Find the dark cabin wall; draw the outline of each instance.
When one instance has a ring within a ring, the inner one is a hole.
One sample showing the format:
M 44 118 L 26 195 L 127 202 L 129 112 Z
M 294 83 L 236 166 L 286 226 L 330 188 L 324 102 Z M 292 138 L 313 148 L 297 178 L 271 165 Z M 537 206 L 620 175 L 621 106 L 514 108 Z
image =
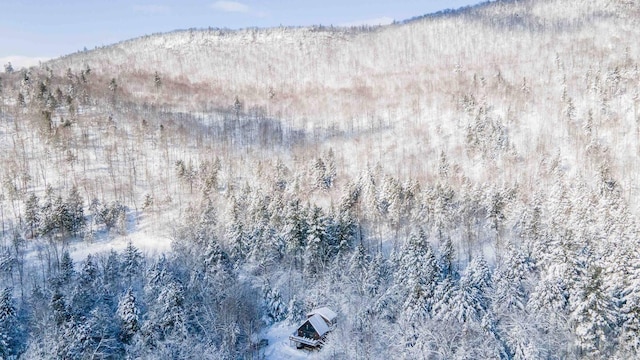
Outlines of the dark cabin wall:
M 315 339 L 316 341 L 319 337 L 319 335 L 308 320 L 305 323 L 298 328 L 298 336 Z

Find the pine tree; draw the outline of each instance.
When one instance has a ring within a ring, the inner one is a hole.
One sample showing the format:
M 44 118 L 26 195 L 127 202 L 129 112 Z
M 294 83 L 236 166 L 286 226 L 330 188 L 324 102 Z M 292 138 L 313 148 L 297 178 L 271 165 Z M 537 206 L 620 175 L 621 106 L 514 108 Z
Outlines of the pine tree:
M 304 262 L 305 272 L 310 275 L 321 273 L 325 269 L 326 241 L 327 235 L 326 233 L 327 227 L 326 219 L 322 209 L 317 206 L 313 206 L 308 216 L 307 222 L 308 226 L 306 233 L 306 246 L 304 250 Z
M 18 106 L 22 108 L 26 107 L 26 102 L 24 94 L 21 92 L 19 92 L 17 98 L 17 102 Z
M 65 250 L 61 257 L 59 269 L 59 275 L 58 277 L 59 281 L 59 285 L 63 286 L 67 285 L 71 283 L 73 279 L 75 274 L 73 262 L 68 251 L 69 250 Z
M 0 249 L 0 273 L 9 278 L 13 279 L 13 274 L 14 266 L 16 265 L 17 261 L 11 253 L 8 248 L 4 250 Z
M 326 167 L 322 158 L 318 157 L 315 161 L 313 165 L 312 171 L 314 182 L 315 187 L 319 189 L 326 190 L 331 186 L 330 180 L 327 176 L 326 171 Z
M 444 294 L 448 302 L 438 304 L 437 314 L 437 318 L 445 321 L 455 319 L 462 323 L 471 322 L 480 322 L 484 320 L 490 308 L 490 301 L 489 296 L 491 289 L 491 275 L 486 263 L 482 257 L 475 257 L 468 266 L 465 273 L 461 278 L 457 285 L 451 288 L 450 291 Z
M 25 221 L 28 228 L 31 234 L 32 239 L 35 235 L 35 230 L 39 228 L 40 216 L 40 210 L 38 197 L 34 193 L 30 193 L 30 194 L 25 203 Z
M 507 245 L 507 252 L 504 260 L 500 263 L 495 271 L 493 302 L 496 306 L 508 313 L 518 310 L 524 310 L 527 302 L 528 292 L 526 288 L 526 280 L 531 271 L 526 259 L 522 253 L 514 248 L 513 244 Z
M 154 77 L 154 85 L 156 88 L 160 88 L 162 84 L 162 82 L 159 73 L 156 71 L 155 70 Z
M 502 238 L 501 240 L 502 225 L 506 218 L 505 212 L 506 210 L 508 193 L 502 189 L 495 187 L 492 190 L 486 194 L 485 203 L 487 214 L 486 215 L 489 227 L 495 232 L 495 245 L 498 251 L 502 251 Z
M 151 312 L 149 321 L 157 327 L 165 336 L 174 332 L 185 334 L 186 316 L 184 306 L 184 293 L 182 287 L 175 282 L 170 281 L 161 288 L 158 297 L 157 302 Z
M 55 323 L 58 327 L 62 327 L 64 323 L 70 319 L 70 315 L 66 303 L 64 296 L 58 287 L 56 287 L 53 292 L 50 304 L 53 314 L 53 318 Z
M 234 261 L 241 260 L 245 258 L 248 252 L 248 243 L 249 241 L 242 215 L 243 208 L 240 199 L 234 197 L 232 200 L 231 219 L 231 223 L 228 229 L 227 237 L 230 243 L 230 247 L 229 254 Z
M 84 358 L 92 357 L 105 359 L 122 356 L 123 352 L 123 345 L 119 337 L 120 331 L 117 321 L 112 321 L 117 317 L 115 304 L 112 301 L 111 294 L 102 301 L 97 304 L 95 308 L 90 311 L 86 318 L 86 322 L 88 335 L 88 340 L 83 352 Z
M 367 272 L 368 266 L 371 261 L 371 257 L 367 253 L 362 243 L 358 244 L 353 252 L 349 262 L 348 274 L 350 280 L 360 295 L 364 295 L 366 293 L 367 283 Z
M 566 281 L 562 278 L 556 277 L 550 274 L 538 281 L 530 296 L 527 305 L 528 310 L 535 314 L 540 314 L 549 317 L 563 318 L 568 310 L 569 296 Z
M 431 247 L 424 232 L 421 229 L 417 234 L 413 234 L 401 251 L 398 265 L 394 277 L 396 290 L 404 300 L 403 311 L 405 315 L 410 319 L 423 319 L 429 316 L 431 312 L 434 291 L 436 286 L 437 276 L 436 260 Z
M 119 289 L 122 278 L 122 274 L 121 269 L 124 267 L 120 260 L 120 255 L 113 249 L 111 249 L 103 262 L 102 267 L 102 275 L 103 283 L 105 287 L 109 293 L 115 293 Z
M 238 96 L 236 96 L 232 107 L 235 115 L 236 115 L 236 119 L 239 119 L 240 113 L 242 112 L 244 105 L 240 100 Z
M 18 330 L 17 311 L 13 303 L 12 296 L 12 290 L 9 288 L 4 288 L 0 293 L 0 357 L 5 358 L 9 358 L 17 354 L 20 339 L 18 339 Z
M 206 274 L 215 275 L 220 273 L 229 271 L 231 268 L 231 263 L 228 255 L 221 248 L 218 242 L 214 240 L 209 242 L 203 256 L 204 273 Z
M 58 225 L 57 220 L 55 209 L 55 205 L 54 192 L 52 187 L 48 185 L 45 190 L 45 194 L 44 201 L 41 207 L 40 212 L 41 216 L 40 218 L 38 231 L 39 235 L 44 236 L 49 235 L 56 230 L 56 226 Z
M 130 287 L 120 298 L 116 313 L 120 323 L 120 334 L 119 336 L 120 340 L 126 344 L 130 344 L 131 338 L 140 330 L 139 314 L 139 310 L 136 302 L 136 298 L 133 293 L 133 291 Z
M 98 285 L 99 273 L 92 256 L 88 255 L 82 266 L 77 278 L 71 301 L 71 308 L 76 318 L 87 314 L 96 304 L 100 299 L 100 289 Z
M 76 186 L 73 186 L 70 191 L 69 195 L 66 202 L 66 207 L 69 213 L 70 220 L 69 229 L 73 234 L 77 234 L 84 226 L 86 221 L 84 216 L 83 201 Z
M 60 341 L 56 343 L 56 349 L 55 353 L 57 358 L 66 359 L 81 359 L 90 356 L 89 351 L 94 346 L 93 339 L 91 335 L 91 323 L 84 317 L 77 320 L 72 319 L 62 325 Z
M 62 197 L 58 196 L 54 203 L 53 215 L 54 231 L 66 235 L 74 231 L 74 220 L 70 211 L 65 202 L 64 204 Z
M 597 358 L 609 356 L 614 343 L 617 320 L 614 305 L 611 298 L 604 288 L 603 269 L 595 264 L 588 267 L 584 277 L 577 283 L 577 292 L 571 298 L 572 309 L 571 314 L 571 323 L 573 324 L 576 337 L 576 343 L 579 354 Z
M 622 286 L 622 303 L 618 306 L 621 320 L 618 342 L 619 346 L 619 357 L 624 358 L 625 354 L 635 354 L 640 353 L 640 337 L 637 336 L 640 332 L 640 266 L 638 250 L 635 246 L 635 243 L 631 243 L 632 249 L 624 250 L 622 258 L 617 259 L 622 265 L 617 277 L 610 280 L 618 286 Z
M 287 317 L 288 313 L 285 303 L 283 301 L 279 291 L 276 289 L 272 288 L 268 282 L 265 282 L 262 289 L 263 295 L 263 299 L 262 301 L 265 312 L 266 319 L 268 324 L 276 323 L 282 321 Z
M 305 245 L 308 226 L 305 210 L 300 205 L 299 200 L 295 199 L 288 202 L 285 212 L 284 226 L 282 230 L 282 237 L 284 241 L 286 253 L 288 254 L 293 261 L 294 266 L 297 267 L 301 264 L 301 255 Z
M 123 273 L 127 278 L 130 285 L 134 278 L 138 273 L 140 269 L 143 257 L 139 250 L 129 241 L 122 254 L 122 260 L 121 264 Z
M 456 262 L 456 255 L 451 238 L 447 237 L 444 242 L 440 243 L 439 254 L 437 264 L 438 271 L 441 280 L 456 280 L 459 276 L 457 267 Z
M 297 324 L 305 318 L 306 310 L 303 302 L 295 297 L 295 294 L 290 300 L 287 307 L 288 313 L 286 319 L 289 324 Z
M 453 222 L 454 208 L 453 204 L 455 192 L 450 185 L 437 183 L 439 184 L 429 192 L 431 211 L 431 218 L 433 229 L 437 235 L 437 239 L 441 242 L 445 241 L 446 237 L 448 236 L 449 230 Z
M 118 87 L 118 85 L 115 78 L 112 78 L 109 83 L 108 88 L 112 93 L 115 93 Z
M 94 202 L 91 207 L 94 211 L 95 220 L 99 224 L 101 223 L 105 225 L 108 231 L 115 227 L 121 232 L 126 230 L 126 215 L 127 207 L 118 202 L 113 202 L 107 205 L 103 204 L 96 200 Z
M 373 297 L 384 291 L 391 277 L 390 275 L 391 271 L 387 259 L 383 256 L 382 252 L 377 252 L 368 266 L 366 278 L 367 280 L 365 289 L 367 294 Z

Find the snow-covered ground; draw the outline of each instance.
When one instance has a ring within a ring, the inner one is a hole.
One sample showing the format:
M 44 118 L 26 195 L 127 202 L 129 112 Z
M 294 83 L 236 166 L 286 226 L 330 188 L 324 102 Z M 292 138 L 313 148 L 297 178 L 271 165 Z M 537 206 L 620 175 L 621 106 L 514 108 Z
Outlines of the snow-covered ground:
M 303 350 L 299 350 L 289 344 L 289 335 L 291 334 L 296 330 L 298 325 L 289 325 L 286 321 L 275 324 L 269 328 L 262 334 L 261 339 L 265 339 L 268 340 L 268 346 L 262 350 L 262 353 L 266 359 L 270 360 L 293 359 L 319 359 L 322 350 L 315 351 Z
M 74 261 L 80 261 L 86 258 L 90 254 L 97 254 L 110 251 L 110 250 L 121 251 L 126 247 L 129 242 L 143 253 L 147 255 L 153 256 L 169 252 L 171 248 L 171 240 L 168 226 L 159 219 L 154 217 L 150 218 L 143 217 L 137 220 L 129 219 L 128 224 L 128 230 L 127 234 L 118 234 L 114 231 L 109 234 L 105 233 L 97 235 L 92 242 L 82 241 L 72 242 L 69 247 L 70 253 Z

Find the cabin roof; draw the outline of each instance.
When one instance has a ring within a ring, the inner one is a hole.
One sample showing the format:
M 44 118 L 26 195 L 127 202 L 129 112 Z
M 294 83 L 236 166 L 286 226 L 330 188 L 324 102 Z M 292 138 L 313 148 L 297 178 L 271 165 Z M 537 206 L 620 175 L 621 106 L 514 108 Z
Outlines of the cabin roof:
M 329 331 L 329 327 L 325 321 L 319 314 L 316 314 L 307 319 L 320 336 L 324 335 Z
M 332 322 L 336 319 L 337 315 L 336 313 L 327 307 L 320 307 L 322 308 L 317 308 L 312 310 L 312 311 L 307 314 L 307 317 L 311 317 L 315 315 L 319 315 L 323 318 L 328 322 Z

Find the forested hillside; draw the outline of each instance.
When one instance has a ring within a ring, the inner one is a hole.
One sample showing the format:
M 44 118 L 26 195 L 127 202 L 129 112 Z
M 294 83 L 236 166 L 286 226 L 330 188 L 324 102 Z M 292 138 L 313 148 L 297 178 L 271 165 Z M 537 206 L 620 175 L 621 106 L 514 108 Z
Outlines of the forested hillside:
M 6 69 L 0 76 L 0 291 L 0 358 L 143 358 L 259 359 L 284 357 L 273 342 L 266 349 L 259 344 L 274 329 L 296 326 L 311 308 L 328 305 L 338 313 L 339 322 L 320 351 L 294 353 L 303 358 L 333 359 L 372 358 L 439 359 L 636 358 L 640 347 L 640 269 L 637 174 L 640 162 L 640 6 L 631 0 L 499 1 L 374 28 L 286 28 L 238 30 L 196 29 L 151 35 L 53 60 L 31 69 Z

